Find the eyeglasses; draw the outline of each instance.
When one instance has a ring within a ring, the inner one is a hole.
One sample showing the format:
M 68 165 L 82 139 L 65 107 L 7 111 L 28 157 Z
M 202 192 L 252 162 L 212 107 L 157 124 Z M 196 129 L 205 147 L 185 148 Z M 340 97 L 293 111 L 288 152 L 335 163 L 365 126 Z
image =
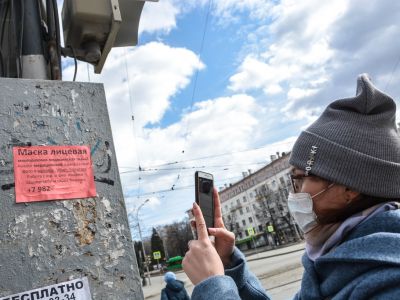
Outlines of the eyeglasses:
M 305 176 L 306 177 L 310 177 L 314 175 L 308 174 L 309 175 L 303 174 L 290 174 L 291 183 L 293 192 L 295 193 L 299 193 L 301 191 Z

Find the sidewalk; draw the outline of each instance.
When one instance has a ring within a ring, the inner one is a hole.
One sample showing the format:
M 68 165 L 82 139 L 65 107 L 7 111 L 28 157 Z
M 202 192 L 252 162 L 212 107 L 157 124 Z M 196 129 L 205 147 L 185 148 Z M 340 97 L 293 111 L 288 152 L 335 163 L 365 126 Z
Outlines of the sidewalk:
M 258 260 L 256 259 L 271 257 L 289 253 L 291 252 L 300 251 L 305 249 L 305 243 L 303 242 L 298 242 L 300 243 L 296 243 L 288 245 L 282 246 L 272 250 L 262 251 L 262 252 L 257 249 L 257 253 L 253 248 L 251 252 L 249 251 L 245 253 L 244 253 L 247 259 L 247 261 Z

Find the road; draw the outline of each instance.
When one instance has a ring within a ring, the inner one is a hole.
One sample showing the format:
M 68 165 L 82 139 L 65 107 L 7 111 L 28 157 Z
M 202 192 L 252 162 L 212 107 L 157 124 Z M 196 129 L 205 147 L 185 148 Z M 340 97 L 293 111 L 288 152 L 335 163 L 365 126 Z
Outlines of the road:
M 264 287 L 269 293 L 274 300 L 278 300 L 291 299 L 294 294 L 299 290 L 303 268 L 301 264 L 301 257 L 303 253 L 304 244 L 298 244 L 287 247 L 252 255 L 247 257 L 249 269 L 258 277 Z M 162 276 L 156 276 L 151 279 L 153 285 L 144 287 L 143 288 L 144 295 L 146 300 L 159 300 L 161 290 L 165 285 Z M 183 271 L 176 274 L 178 279 L 183 281 L 189 294 L 191 294 L 194 287 Z

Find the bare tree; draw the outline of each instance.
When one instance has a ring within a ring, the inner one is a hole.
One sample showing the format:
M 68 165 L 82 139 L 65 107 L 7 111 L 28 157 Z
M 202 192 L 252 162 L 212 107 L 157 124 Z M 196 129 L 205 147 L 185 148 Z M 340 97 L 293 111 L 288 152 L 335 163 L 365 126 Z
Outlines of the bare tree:
M 188 242 L 193 239 L 193 237 L 188 218 L 186 218 L 179 222 L 174 222 L 174 223 L 162 226 L 162 237 L 164 241 L 167 253 L 169 257 L 179 256 L 184 256 L 188 248 Z
M 240 230 L 240 226 L 237 220 L 237 216 L 236 211 L 235 209 L 230 209 L 232 210 L 228 214 L 223 217 L 224 221 L 224 223 L 227 229 L 235 234 L 236 237 L 239 236 Z
M 269 203 L 270 201 L 271 203 L 271 196 L 272 194 L 268 187 L 267 188 L 264 184 L 256 193 L 256 200 L 258 204 L 254 208 L 256 217 L 263 225 L 264 226 L 269 223 L 273 223 L 273 217 L 271 214 L 271 209 Z

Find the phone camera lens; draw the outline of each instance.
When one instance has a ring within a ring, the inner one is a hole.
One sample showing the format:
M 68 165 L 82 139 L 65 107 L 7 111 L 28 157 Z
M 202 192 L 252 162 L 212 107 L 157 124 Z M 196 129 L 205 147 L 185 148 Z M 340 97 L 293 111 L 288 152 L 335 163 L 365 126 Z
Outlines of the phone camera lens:
M 208 194 L 210 192 L 211 188 L 211 183 L 207 181 L 206 181 L 202 183 L 202 192 Z

